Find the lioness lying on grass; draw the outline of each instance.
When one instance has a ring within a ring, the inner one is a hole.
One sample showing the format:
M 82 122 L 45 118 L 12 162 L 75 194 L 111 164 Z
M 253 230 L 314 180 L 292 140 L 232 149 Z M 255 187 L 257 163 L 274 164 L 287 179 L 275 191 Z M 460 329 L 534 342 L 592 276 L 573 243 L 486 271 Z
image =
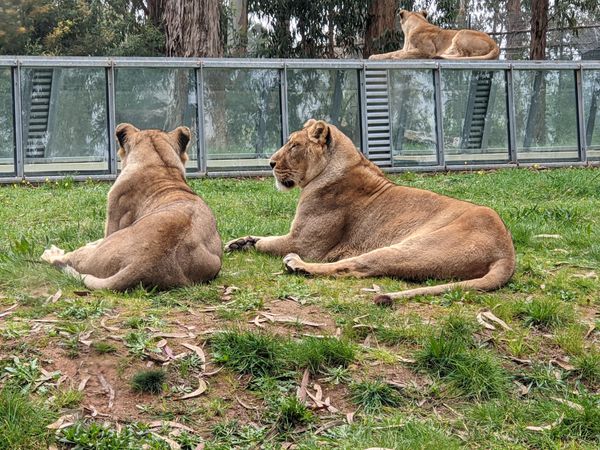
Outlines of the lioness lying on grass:
M 217 275 L 221 267 L 222 243 L 216 228 L 216 222 L 211 210 L 198 195 L 185 182 L 186 149 L 190 141 L 190 130 L 186 127 L 180 127 L 169 133 L 156 130 L 141 131 L 129 124 L 120 124 L 116 130 L 123 169 L 109 192 L 105 237 L 69 253 L 54 246 L 43 253 L 42 259 L 76 276 L 82 277 L 84 284 L 91 289 L 109 289 L 121 291 L 140 285 L 165 289 L 211 280 Z
M 497 59 L 500 53 L 498 45 L 486 33 L 474 30 L 465 29 L 461 30 L 449 30 L 440 28 L 428 22 L 426 11 L 414 12 L 401 10 L 399 14 L 404 35 L 404 45 L 402 50 L 382 54 L 370 55 L 369 60 L 404 59 L 429 59 L 433 58 L 446 59 L 461 59 L 490 60 Z
M 515 254 L 510 234 L 497 213 L 491 209 L 423 190 L 396 185 L 387 179 L 379 168 L 357 151 L 350 139 L 332 125 L 311 118 L 301 130 L 291 134 L 287 143 L 272 156 L 270 164 L 273 169 L 277 188 L 284 190 L 297 186 L 302 190 L 290 232 L 283 236 L 260 237 L 248 236 L 230 241 L 226 246 L 226 252 L 254 247 L 259 251 L 281 256 L 288 271 L 316 275 L 367 277 L 372 276 L 391 276 L 408 280 L 443 279 L 458 279 L 467 280 L 393 293 L 379 300 L 428 294 L 439 294 L 456 287 L 486 291 L 501 287 L 511 278 L 515 267 Z

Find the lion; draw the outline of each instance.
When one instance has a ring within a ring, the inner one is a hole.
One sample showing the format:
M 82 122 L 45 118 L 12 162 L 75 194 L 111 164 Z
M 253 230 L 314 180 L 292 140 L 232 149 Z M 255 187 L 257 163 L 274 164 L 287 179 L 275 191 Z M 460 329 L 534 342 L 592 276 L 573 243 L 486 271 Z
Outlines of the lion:
M 369 60 L 404 59 L 424 59 L 481 60 L 493 60 L 498 58 L 500 51 L 495 41 L 483 32 L 468 29 L 458 30 L 450 30 L 442 29 L 428 22 L 426 11 L 414 12 L 400 10 L 401 25 L 405 38 L 402 50 L 381 54 L 370 55 Z
M 130 124 L 119 124 L 116 129 L 116 136 L 120 145 L 118 153 L 122 162 L 122 170 L 109 192 L 104 238 L 67 253 L 54 246 L 44 252 L 41 258 L 74 276 L 81 277 L 87 288 L 123 291 L 140 285 L 165 289 L 189 285 L 214 279 L 221 269 L 222 243 L 217 231 L 215 218 L 209 207 L 187 184 L 185 178 L 185 165 L 191 134 L 187 127 L 179 127 L 169 133 L 157 130 L 140 130 Z
M 254 247 L 257 251 L 284 257 L 283 262 L 288 272 L 318 276 L 363 277 L 388 276 L 413 281 L 432 279 L 464 280 L 388 294 L 378 300 L 440 294 L 455 288 L 484 291 L 500 288 L 511 278 L 515 268 L 515 253 L 510 233 L 497 213 L 492 209 L 424 190 L 397 185 L 387 179 L 381 170 L 358 151 L 350 139 L 334 126 L 325 122 L 311 119 L 298 131 L 291 134 L 288 141 L 269 159 L 279 191 L 300 187 L 300 197 L 289 233 L 285 235 L 264 237 L 248 236 L 232 240 L 226 244 L 225 251 L 243 250 Z

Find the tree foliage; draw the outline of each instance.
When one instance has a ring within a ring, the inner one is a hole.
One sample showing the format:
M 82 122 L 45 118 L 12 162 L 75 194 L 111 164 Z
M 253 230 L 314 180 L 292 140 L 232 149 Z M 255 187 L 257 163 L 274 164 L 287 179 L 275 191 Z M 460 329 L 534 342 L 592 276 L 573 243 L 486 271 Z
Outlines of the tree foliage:
M 483 0 L 475 2 L 467 0 L 166 0 L 2 0 L 0 4 L 0 54 L 11 54 L 149 56 L 214 56 L 308 58 L 330 58 L 367 57 L 371 54 L 390 51 L 401 48 L 404 39 L 397 17 L 398 9 L 416 10 L 427 9 L 431 22 L 444 28 L 467 27 L 490 32 L 511 60 L 529 58 L 531 47 L 536 47 L 536 58 L 572 59 L 593 48 L 600 47 L 600 33 L 588 25 L 600 23 L 600 4 L 595 0 L 508 0 Z M 539 16 L 539 3 L 548 5 L 546 26 Z M 540 52 L 539 44 L 546 36 L 548 47 Z M 534 30 L 530 30 L 532 24 L 537 24 Z

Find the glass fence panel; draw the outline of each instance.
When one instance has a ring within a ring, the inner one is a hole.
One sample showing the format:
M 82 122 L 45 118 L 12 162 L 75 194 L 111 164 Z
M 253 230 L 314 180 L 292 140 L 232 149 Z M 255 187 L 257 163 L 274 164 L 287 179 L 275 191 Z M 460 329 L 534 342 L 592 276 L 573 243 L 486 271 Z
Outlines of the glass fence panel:
M 160 68 L 120 68 L 116 70 L 115 82 L 116 124 L 128 122 L 140 129 L 156 129 L 171 131 L 180 126 L 188 126 L 192 132 L 192 140 L 188 149 L 189 159 L 186 165 L 187 169 L 192 171 L 198 170 L 197 127 L 196 75 L 194 69 Z
M 234 69 L 210 68 L 204 70 L 204 127 L 209 169 L 216 170 L 238 170 L 244 168 L 268 169 L 268 159 L 281 145 L 281 111 L 279 70 L 270 69 Z
M 578 148 L 576 106 L 575 79 L 574 70 L 514 70 L 514 94 L 516 121 L 517 145 L 517 157 L 520 162 L 553 161 L 569 161 L 578 159 Z
M 25 174 L 32 174 L 64 172 L 75 173 L 100 173 L 108 171 L 109 148 L 107 122 L 106 68 L 40 68 L 23 68 L 21 72 L 23 142 L 25 157 Z
M 14 175 L 15 171 L 14 162 L 15 149 L 14 140 L 14 125 L 12 93 L 12 80 L 10 68 L 0 68 L 0 174 L 5 176 Z
M 324 120 L 336 126 L 351 139 L 358 149 L 361 145 L 361 138 L 358 71 L 354 69 L 287 69 L 288 124 L 290 132 L 299 130 L 308 119 Z
M 584 111 L 584 119 L 586 134 L 586 138 L 587 156 L 588 160 L 596 160 L 600 159 L 600 70 L 583 70 L 583 89 Z
M 435 109 L 433 75 L 432 70 L 414 70 L 394 69 L 388 71 L 390 99 L 390 125 L 392 156 L 393 166 L 402 166 L 433 165 L 437 163 L 435 121 Z
M 446 164 L 466 164 L 473 163 L 480 164 L 509 162 L 508 143 L 508 124 L 506 104 L 506 83 L 504 71 L 458 70 L 442 70 L 442 86 L 444 149 Z

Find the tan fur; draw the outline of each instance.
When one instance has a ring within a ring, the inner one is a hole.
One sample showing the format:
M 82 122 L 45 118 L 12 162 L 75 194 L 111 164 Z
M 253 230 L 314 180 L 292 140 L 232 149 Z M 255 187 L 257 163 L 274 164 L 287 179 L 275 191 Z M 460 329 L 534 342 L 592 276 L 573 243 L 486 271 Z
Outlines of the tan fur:
M 401 25 L 404 35 L 404 45 L 402 50 L 383 54 L 370 55 L 369 60 L 426 59 L 438 58 L 445 59 L 461 59 L 490 60 L 497 59 L 500 53 L 498 45 L 486 33 L 478 31 L 465 29 L 461 30 L 450 30 L 442 29 L 430 23 L 426 20 L 427 15 L 426 11 L 414 12 L 400 10 Z
M 57 266 L 75 276 L 81 276 L 86 286 L 91 289 L 103 289 L 124 290 L 140 285 L 164 289 L 188 285 L 209 280 L 217 275 L 221 266 L 222 246 L 213 213 L 200 197 L 193 192 L 186 182 L 184 164 L 187 159 L 186 149 L 191 137 L 188 127 L 180 127 L 169 133 L 156 130 L 141 131 L 129 124 L 121 124 L 116 129 L 123 169 L 108 194 L 107 218 L 104 238 L 66 254 L 55 246 L 43 252 L 42 259 Z
M 491 290 L 503 286 L 512 275 L 515 267 L 515 254 L 510 234 L 500 218 L 492 209 L 418 189 L 396 185 L 387 179 L 379 168 L 365 158 L 354 146 L 350 139 L 332 125 L 311 119 L 302 130 L 292 134 L 287 143 L 272 156 L 271 162 L 278 187 L 300 187 L 301 195 L 289 233 L 283 236 L 263 237 L 250 236 L 234 240 L 227 244 L 226 251 L 255 247 L 259 251 L 284 257 L 284 263 L 289 271 L 317 275 L 366 277 L 373 276 L 390 276 L 409 280 L 442 279 L 461 279 L 466 281 L 391 294 L 391 297 L 408 297 L 420 294 L 439 294 L 455 287 L 479 290 Z M 316 261 L 311 264 L 302 259 Z

